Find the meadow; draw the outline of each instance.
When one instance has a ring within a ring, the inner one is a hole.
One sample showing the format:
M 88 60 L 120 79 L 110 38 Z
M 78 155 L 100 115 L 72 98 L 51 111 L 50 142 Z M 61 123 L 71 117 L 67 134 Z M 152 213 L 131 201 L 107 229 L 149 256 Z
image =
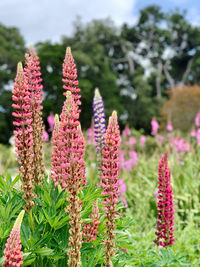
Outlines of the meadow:
M 117 125 L 117 115 L 113 112 L 106 127 L 100 127 L 99 133 L 95 127 L 95 121 L 87 131 L 82 132 L 78 122 L 79 112 L 79 93 L 77 89 L 75 65 L 69 48 L 64 63 L 64 82 L 66 93 L 66 100 L 60 117 L 56 117 L 53 123 L 54 131 L 48 133 L 49 137 L 42 141 L 42 128 L 39 117 L 42 108 L 40 98 L 34 97 L 35 88 L 36 80 L 31 84 L 26 77 L 29 67 L 35 74 L 34 63 L 38 72 L 38 62 L 35 52 L 31 51 L 24 69 L 19 64 L 18 69 L 18 78 L 15 82 L 15 91 L 13 100 L 19 113 L 14 113 L 15 128 L 15 144 L 8 146 L 0 145 L 0 154 L 1 173 L 0 180 L 0 262 L 1 266 L 72 266 L 94 267 L 103 266 L 156 266 L 200 266 L 200 232 L 199 228 L 200 218 L 200 178 L 198 132 L 199 122 L 197 113 L 196 128 L 192 132 L 184 133 L 174 130 L 172 125 L 159 131 L 159 124 L 155 130 L 155 118 L 152 119 L 152 135 L 144 135 L 142 130 L 138 131 L 127 125 L 119 136 Z M 168 155 L 168 162 L 173 191 L 174 219 L 174 244 L 164 247 L 155 245 L 156 231 L 158 190 L 158 166 L 162 156 L 166 151 Z M 21 108 L 20 104 L 26 97 L 19 98 L 22 91 L 30 101 L 37 101 L 36 110 L 30 114 L 30 109 L 33 105 L 28 105 Z M 109 198 L 112 194 L 106 191 L 108 179 L 119 182 L 110 186 L 116 196 Z M 12 229 L 18 230 L 18 236 L 10 236 Z M 43 160 L 40 145 L 45 151 Z M 107 161 L 111 169 L 107 172 L 106 167 Z M 27 128 L 36 121 L 36 127 Z M 100 111 L 97 117 L 102 115 L 102 105 Z M 36 119 L 30 119 L 35 113 Z M 5 247 L 11 250 L 5 253 Z M 109 151 L 110 158 L 105 158 Z M 112 164 L 111 159 L 117 160 Z M 24 123 L 19 122 L 20 117 Z M 105 182 L 103 176 L 107 177 Z M 21 213 L 25 208 L 26 212 Z

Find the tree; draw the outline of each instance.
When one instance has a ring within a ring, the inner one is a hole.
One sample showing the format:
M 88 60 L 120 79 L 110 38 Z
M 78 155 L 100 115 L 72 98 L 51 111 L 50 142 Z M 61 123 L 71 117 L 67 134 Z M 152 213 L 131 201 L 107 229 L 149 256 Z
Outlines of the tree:
M 194 85 L 192 86 L 177 86 L 169 91 L 170 97 L 168 101 L 163 105 L 162 111 L 162 115 L 163 119 L 165 122 L 170 118 L 172 121 L 172 123 L 176 129 L 178 129 L 186 131 L 190 130 L 192 126 L 194 123 L 194 119 L 196 114 L 199 110 L 200 104 L 199 106 L 200 100 L 200 86 Z
M 11 92 L 13 88 L 13 81 L 16 74 L 16 68 L 18 61 L 21 61 L 25 52 L 25 45 L 23 37 L 20 34 L 17 28 L 10 27 L 6 27 L 0 23 L 0 142 L 7 142 L 12 133 L 12 115 L 11 117 L 12 110 L 11 105 L 12 103 Z

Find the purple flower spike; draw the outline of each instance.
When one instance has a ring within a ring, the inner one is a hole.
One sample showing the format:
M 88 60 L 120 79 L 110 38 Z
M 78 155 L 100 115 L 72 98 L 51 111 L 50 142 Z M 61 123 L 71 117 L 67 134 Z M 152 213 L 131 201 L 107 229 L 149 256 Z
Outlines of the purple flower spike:
M 104 109 L 104 104 L 102 98 L 98 89 L 96 87 L 95 92 L 95 93 L 93 101 L 93 105 L 94 123 L 95 141 L 97 156 L 101 157 L 101 152 L 104 147 L 104 136 L 106 132 L 106 123 Z
M 168 165 L 168 157 L 166 152 L 165 154 L 161 159 L 159 163 L 159 167 L 158 172 L 159 175 L 158 180 L 157 204 L 157 213 L 158 211 L 157 220 L 157 229 L 156 233 L 157 237 L 154 241 L 158 246 L 160 246 L 164 247 L 168 245 L 173 245 L 174 243 L 174 233 L 173 235 L 174 229 L 174 223 L 173 192 L 172 187 L 170 183 L 170 171 Z

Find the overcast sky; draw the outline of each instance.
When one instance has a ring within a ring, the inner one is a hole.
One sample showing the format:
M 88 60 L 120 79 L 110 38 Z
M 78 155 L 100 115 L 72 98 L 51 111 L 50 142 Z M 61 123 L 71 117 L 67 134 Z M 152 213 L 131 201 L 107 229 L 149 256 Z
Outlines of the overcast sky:
M 162 0 L 164 1 L 156 0 L 0 0 L 0 22 L 7 26 L 15 26 L 19 28 L 21 33 L 24 37 L 28 45 L 33 44 L 39 41 L 51 40 L 55 42 L 59 42 L 61 35 L 70 35 L 73 30 L 73 22 L 78 15 L 82 17 L 84 23 L 96 18 L 102 18 L 111 17 L 118 26 L 125 21 L 132 25 L 136 22 L 138 15 L 140 9 L 148 5 L 155 4 L 161 5 L 164 11 L 178 7 L 181 9 L 186 9 L 188 12 L 188 19 L 194 24 L 200 24 L 200 0 Z

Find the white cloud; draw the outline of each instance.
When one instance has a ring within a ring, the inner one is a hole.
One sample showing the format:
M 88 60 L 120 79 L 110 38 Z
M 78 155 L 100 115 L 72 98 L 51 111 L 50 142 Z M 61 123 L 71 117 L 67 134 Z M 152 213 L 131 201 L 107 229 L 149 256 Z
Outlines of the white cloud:
M 75 19 L 78 14 L 83 18 L 83 22 L 87 22 L 95 18 L 102 18 L 111 17 L 118 26 L 123 22 L 127 22 L 133 24 L 136 20 L 133 14 L 134 5 L 136 0 L 19 0 L 0 0 L 0 22 L 8 26 L 14 26 L 18 27 L 28 43 L 30 44 L 42 40 L 40 41 L 48 40 L 59 41 L 61 35 L 68 35 L 72 33 L 72 23 Z

